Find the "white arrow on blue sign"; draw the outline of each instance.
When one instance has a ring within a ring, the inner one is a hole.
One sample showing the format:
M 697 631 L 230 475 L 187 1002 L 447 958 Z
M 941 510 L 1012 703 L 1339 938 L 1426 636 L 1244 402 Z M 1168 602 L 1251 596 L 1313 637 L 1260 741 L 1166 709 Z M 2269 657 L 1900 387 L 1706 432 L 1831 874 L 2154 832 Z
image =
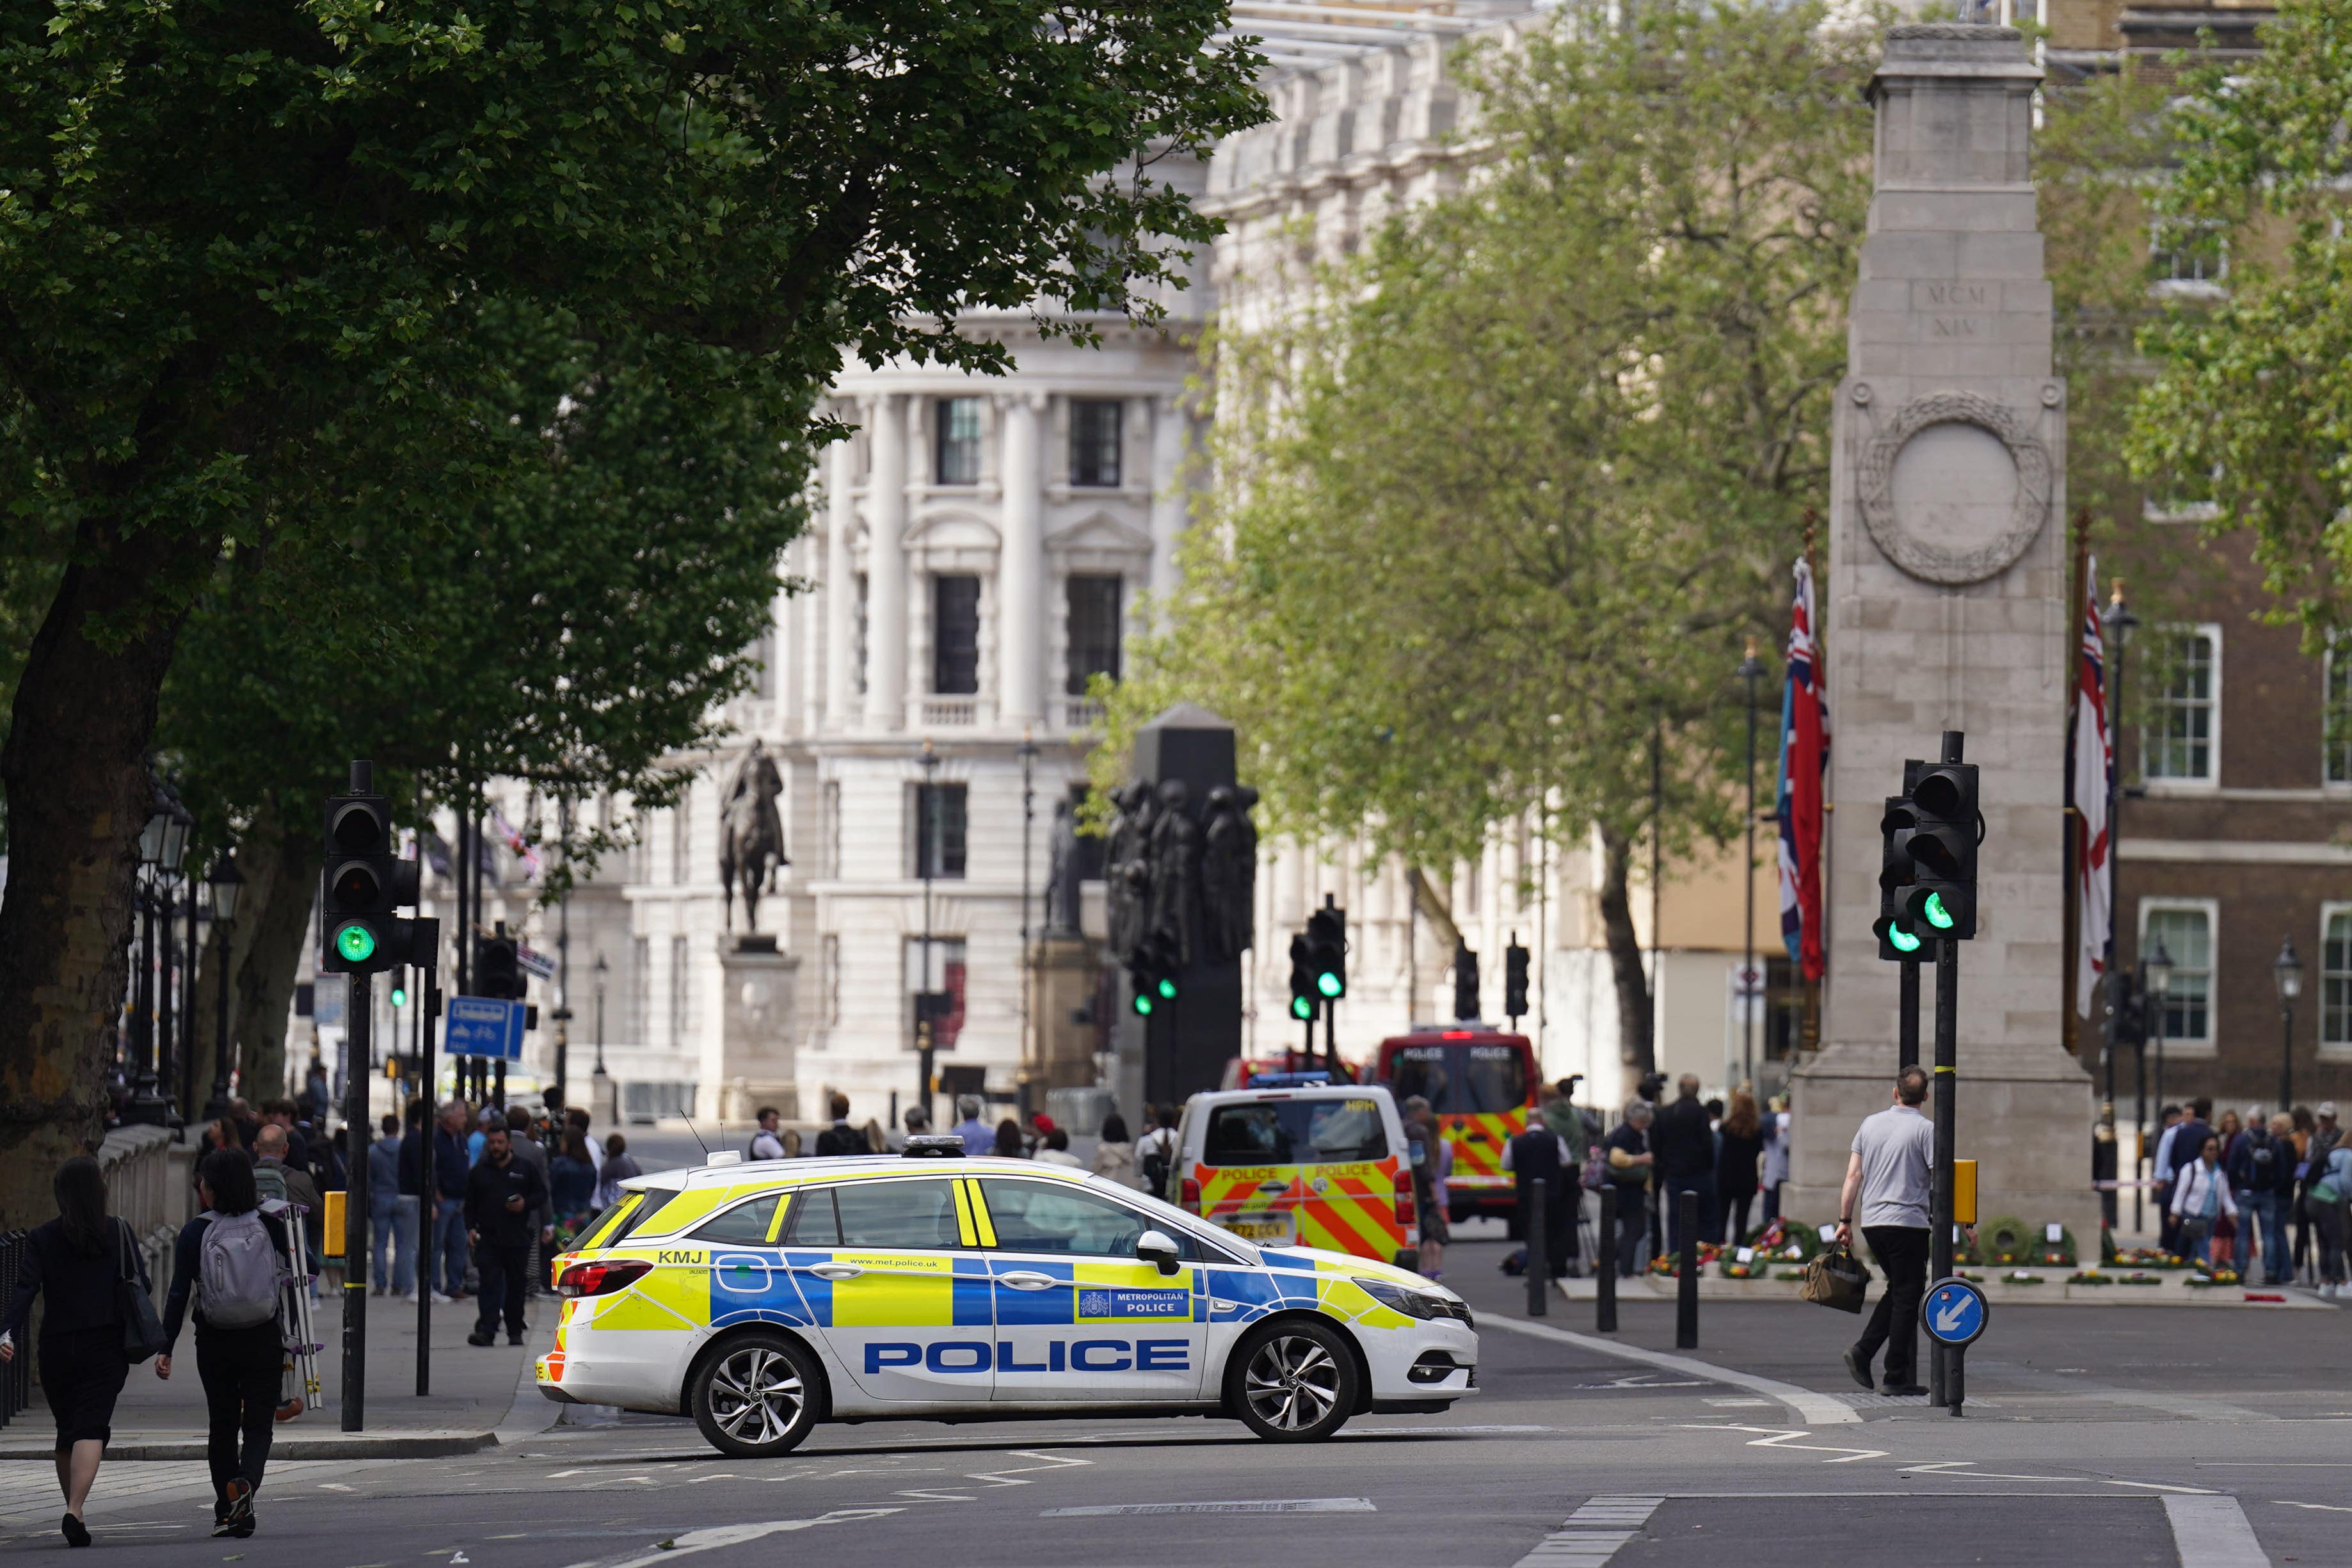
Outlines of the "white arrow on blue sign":
M 1952 1276 L 1937 1281 L 1929 1287 L 1922 1310 L 1922 1321 L 1932 1337 L 1948 1346 L 1967 1346 L 1981 1335 L 1989 1324 L 1989 1305 L 1983 1293 L 1971 1282 Z
M 453 995 L 446 1000 L 443 1050 L 449 1055 L 520 1061 L 526 1011 L 524 1003 L 508 999 Z

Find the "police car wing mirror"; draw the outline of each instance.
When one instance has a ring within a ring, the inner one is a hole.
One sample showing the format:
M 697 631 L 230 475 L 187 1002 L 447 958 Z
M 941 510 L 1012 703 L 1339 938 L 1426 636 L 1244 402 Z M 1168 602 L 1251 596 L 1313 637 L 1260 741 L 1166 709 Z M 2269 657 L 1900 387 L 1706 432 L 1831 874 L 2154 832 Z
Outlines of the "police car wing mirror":
M 1178 1271 L 1180 1261 L 1177 1245 L 1167 1234 L 1156 1229 L 1147 1229 L 1137 1238 L 1136 1254 L 1139 1259 L 1154 1264 L 1161 1275 L 1173 1275 Z

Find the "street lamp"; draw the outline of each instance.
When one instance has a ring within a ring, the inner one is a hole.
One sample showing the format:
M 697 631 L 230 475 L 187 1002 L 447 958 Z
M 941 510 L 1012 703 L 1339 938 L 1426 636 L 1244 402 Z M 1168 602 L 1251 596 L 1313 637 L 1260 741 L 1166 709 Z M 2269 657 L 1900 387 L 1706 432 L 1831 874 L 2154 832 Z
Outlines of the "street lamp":
M 2290 937 L 2284 940 L 2281 951 L 2273 965 L 2274 980 L 2283 1022 L 2281 1073 L 2278 1104 L 2284 1109 L 2292 1105 L 2292 1036 L 2294 1007 L 2302 985 L 2303 967 Z
M 592 1098 L 594 1103 L 593 1114 L 597 1120 L 609 1126 L 618 1120 L 614 1090 L 604 1062 L 604 1007 L 609 965 L 601 952 L 596 956 L 593 968 L 595 1016 L 595 1063 L 592 1077 Z
M 1756 795 L 1755 784 L 1758 714 L 1758 683 L 1767 670 L 1758 658 L 1756 638 L 1748 638 L 1744 658 L 1735 672 L 1745 684 L 1747 733 L 1744 887 L 1744 963 L 1738 993 L 1742 1013 L 1742 1079 L 1752 1088 L 1754 1081 L 1754 1037 L 1756 1015 L 1760 1011 L 1762 987 L 1756 973 L 1754 829 Z M 1653 929 L 1653 943 L 1663 950 L 1663 932 Z M 1654 816 L 1653 835 L 1658 834 L 1658 823 Z
M 1022 766 L 1023 842 L 1022 847 L 1021 958 L 1022 964 L 1019 1110 L 1024 1121 L 1031 1115 L 1034 1069 L 1032 1060 L 1032 839 L 1034 818 L 1034 772 L 1038 752 L 1032 727 L 1024 725 L 1018 752 Z
M 157 780 L 152 788 L 151 814 L 138 839 L 139 877 L 134 889 L 135 906 L 140 918 L 140 964 L 133 998 L 135 1060 L 131 1063 L 130 1091 L 121 1115 L 125 1123 L 167 1124 L 169 1107 L 158 1086 L 159 1051 L 169 1047 L 158 1039 L 156 1007 L 156 973 L 159 915 L 168 936 L 168 912 L 159 885 L 167 867 L 175 866 L 184 853 L 187 818 L 165 786 Z
M 2148 1032 L 2152 1035 L 2155 1047 L 2155 1099 L 2159 1108 L 2164 1102 L 2165 1056 L 2164 1047 L 2166 1017 L 2174 963 L 2158 934 L 2154 950 L 2141 960 L 2141 987 Z
M 927 1121 L 932 1111 L 936 1016 L 932 1003 L 933 919 L 933 875 L 942 849 L 940 835 L 939 795 L 936 780 L 940 760 L 930 739 L 924 739 L 919 761 L 924 775 L 920 805 L 923 815 L 922 831 L 918 836 L 921 852 L 919 868 L 923 887 L 923 924 L 919 980 L 915 1003 L 915 1026 L 920 1079 L 917 1101 L 925 1110 Z
M 2105 1096 L 2111 1101 L 2116 1092 L 2116 1057 L 2125 997 L 2125 980 L 2117 963 L 2116 912 L 2119 909 L 2119 817 L 2125 663 L 2129 632 L 2138 624 L 2126 602 L 2123 578 L 2115 579 L 2109 605 L 2101 617 L 2107 645 L 2107 709 L 2110 760 L 2106 783 L 2106 839 L 2108 927 L 2102 963 L 2109 981 L 2105 1057 Z M 2136 1135 L 2145 1141 L 2145 1114 Z
M 229 994 L 232 944 L 231 931 L 245 881 L 230 853 L 221 854 L 206 880 L 220 947 L 215 980 L 215 1041 L 214 1086 L 204 1112 L 208 1122 L 216 1122 L 228 1113 L 231 1050 Z

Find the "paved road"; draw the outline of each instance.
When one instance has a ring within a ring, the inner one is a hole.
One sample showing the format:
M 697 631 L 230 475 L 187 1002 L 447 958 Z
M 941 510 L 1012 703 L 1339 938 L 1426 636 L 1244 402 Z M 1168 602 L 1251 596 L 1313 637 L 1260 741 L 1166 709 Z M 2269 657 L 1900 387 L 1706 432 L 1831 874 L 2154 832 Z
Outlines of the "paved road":
M 2199 1568 L 2352 1561 L 2352 1315 L 2145 1309 L 2016 1310 L 2002 1316 L 1970 1370 L 1986 1403 L 1967 1421 L 1872 1398 L 1821 1372 L 1850 1322 L 1816 1309 L 1740 1304 L 1709 1309 L 1696 1369 L 1663 1366 L 1591 1345 L 1584 1312 L 1550 1316 L 1572 1339 L 1503 1330 L 1513 1292 L 1492 1273 L 1495 1247 L 1473 1243 L 1448 1259 L 1484 1312 L 1482 1393 L 1444 1416 L 1364 1418 L 1320 1447 L 1272 1447 L 1216 1419 L 827 1427 L 791 1459 L 762 1464 L 720 1458 L 683 1422 L 629 1417 L 609 1427 L 561 1427 L 505 1451 L 456 1458 L 286 1467 L 262 1491 L 262 1533 L 249 1543 L 208 1539 L 206 1486 L 194 1466 L 119 1465 L 104 1475 L 92 1515 L 113 1563 L 278 1561 L 291 1542 L 312 1568 L 646 1568 L 699 1552 L 716 1568 L 793 1560 L 1026 1568 L 1041 1563 L 1161 1568 L 1170 1562 L 1408 1564 L 1412 1568 L 1854 1563 L 2195 1564 Z M 15 1462 L 0 1477 L 0 1556 L 57 1549 L 43 1467 Z M 1669 1309 L 1629 1303 L 1622 1339 L 1638 1349 L 1671 1347 Z M 1747 1385 L 1758 1376 L 1802 1390 L 1831 1420 L 1797 1420 L 1785 1400 Z

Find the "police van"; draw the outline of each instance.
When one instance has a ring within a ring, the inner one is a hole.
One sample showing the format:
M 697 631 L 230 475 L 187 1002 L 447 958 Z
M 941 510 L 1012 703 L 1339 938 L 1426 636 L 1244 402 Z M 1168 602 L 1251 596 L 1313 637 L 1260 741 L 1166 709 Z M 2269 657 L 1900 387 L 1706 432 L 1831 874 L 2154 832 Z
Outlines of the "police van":
M 552 1268 L 562 1303 L 554 1348 L 535 1363 L 536 1384 L 547 1398 L 692 1416 L 714 1448 L 745 1458 L 789 1452 L 819 1420 L 987 1420 L 1011 1415 L 1225 1415 L 1276 1442 L 1327 1438 L 1357 1413 L 1440 1411 L 1472 1390 L 1478 1346 L 1469 1310 L 1451 1292 L 1380 1261 L 1300 1247 L 1258 1245 L 1146 1195 L 1074 1169 L 992 1157 L 965 1158 L 952 1136 L 913 1139 L 907 1155 L 745 1163 L 726 1152 L 701 1169 L 637 1177 Z
M 1418 1229 L 1410 1150 L 1394 1099 L 1385 1088 L 1330 1083 L 1321 1072 L 1259 1074 L 1247 1089 L 1197 1094 L 1188 1102 L 1179 1127 L 1175 1195 L 1181 1207 L 1234 1236 L 1261 1246 L 1302 1246 L 1391 1263 L 1417 1245 Z

